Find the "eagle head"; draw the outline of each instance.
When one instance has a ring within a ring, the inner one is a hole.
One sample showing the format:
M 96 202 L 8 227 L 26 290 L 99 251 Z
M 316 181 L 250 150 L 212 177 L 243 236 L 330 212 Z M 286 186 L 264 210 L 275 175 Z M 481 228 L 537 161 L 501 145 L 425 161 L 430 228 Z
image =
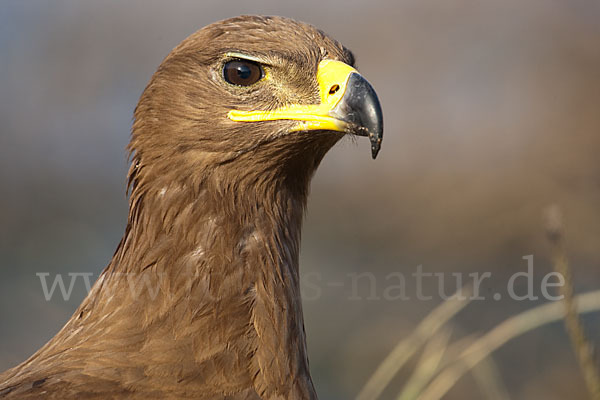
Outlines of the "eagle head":
M 381 144 L 383 129 L 381 107 L 372 87 L 354 67 L 354 57 L 349 50 L 313 26 L 282 17 L 241 16 L 209 25 L 188 37 L 166 57 L 147 86 L 136 109 L 130 149 L 135 156 L 130 179 L 136 179 L 141 168 L 152 166 L 157 171 L 169 170 L 179 162 L 181 171 L 211 170 L 235 161 L 235 175 L 243 175 L 248 171 L 288 175 L 302 171 L 310 176 L 326 152 L 342 137 L 347 134 L 370 137 L 373 159 L 377 155 Z

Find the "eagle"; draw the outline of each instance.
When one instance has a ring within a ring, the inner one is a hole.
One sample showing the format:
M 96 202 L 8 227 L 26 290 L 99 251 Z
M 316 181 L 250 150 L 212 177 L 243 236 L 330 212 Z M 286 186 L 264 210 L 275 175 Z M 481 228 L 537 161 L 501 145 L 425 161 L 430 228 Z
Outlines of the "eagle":
M 0 399 L 138 399 L 275 400 L 318 399 L 309 371 L 299 283 L 299 245 L 310 180 L 326 152 L 345 135 L 368 136 L 373 159 L 380 149 L 383 132 L 382 112 L 375 90 L 354 67 L 354 56 L 348 49 L 313 26 L 283 17 L 241 16 L 208 25 L 185 39 L 163 60 L 143 92 L 135 111 L 129 150 L 131 163 L 128 173 L 129 212 L 125 232 L 111 260 L 77 310 L 58 334 L 26 361 L 0 375 Z

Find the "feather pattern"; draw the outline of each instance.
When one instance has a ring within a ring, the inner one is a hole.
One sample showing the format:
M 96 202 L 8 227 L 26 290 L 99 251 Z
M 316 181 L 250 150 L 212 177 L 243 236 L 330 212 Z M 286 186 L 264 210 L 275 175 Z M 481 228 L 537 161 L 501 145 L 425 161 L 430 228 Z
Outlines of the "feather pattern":
M 351 63 L 354 57 L 344 47 L 311 26 L 283 18 L 244 16 L 210 25 L 184 40 L 163 62 L 145 90 L 136 109 L 131 144 L 132 161 L 129 173 L 129 213 L 126 231 L 112 259 L 89 294 L 62 330 L 34 355 L 20 365 L 0 375 L 0 398 L 101 399 L 317 399 L 309 371 L 299 286 L 299 259 L 300 231 L 311 178 L 323 156 L 341 137 L 339 133 L 319 131 L 290 135 L 290 121 L 273 121 L 248 125 L 232 122 L 225 117 L 229 108 L 275 107 L 291 102 L 308 104 L 318 102 L 315 76 L 317 63 L 325 56 Z M 232 50 L 260 55 L 271 61 L 272 84 L 264 84 L 258 89 L 230 88 L 220 79 L 219 68 L 223 55 Z

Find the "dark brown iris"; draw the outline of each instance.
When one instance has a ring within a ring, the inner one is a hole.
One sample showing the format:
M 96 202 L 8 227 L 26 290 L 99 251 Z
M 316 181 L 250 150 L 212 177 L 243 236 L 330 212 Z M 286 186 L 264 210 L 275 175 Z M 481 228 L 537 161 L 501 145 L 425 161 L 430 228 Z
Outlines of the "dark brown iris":
M 261 66 L 254 62 L 246 60 L 235 60 L 227 62 L 224 66 L 223 71 L 224 79 L 229 83 L 241 86 L 248 86 L 253 84 L 260 80 L 263 76 L 263 71 Z

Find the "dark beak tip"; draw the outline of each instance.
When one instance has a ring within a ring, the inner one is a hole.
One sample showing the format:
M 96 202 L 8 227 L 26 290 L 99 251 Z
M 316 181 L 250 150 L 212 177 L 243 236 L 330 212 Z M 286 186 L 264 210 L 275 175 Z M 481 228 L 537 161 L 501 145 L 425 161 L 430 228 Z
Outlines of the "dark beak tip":
M 368 136 L 371 143 L 371 148 L 372 158 L 375 159 L 380 151 L 383 134 L 383 117 L 380 103 L 375 91 L 368 81 L 358 73 L 352 73 L 348 79 L 346 92 L 333 112 L 338 116 L 352 126 L 351 131 L 355 134 L 362 136 Z
M 371 144 L 372 159 L 376 159 L 377 156 L 381 148 L 381 144 L 382 140 L 381 136 L 377 136 L 373 134 L 370 134 L 369 137 Z
M 372 159 L 376 159 L 377 156 L 381 148 L 382 138 L 382 134 L 377 134 L 369 133 L 369 138 L 371 145 L 371 147 Z

